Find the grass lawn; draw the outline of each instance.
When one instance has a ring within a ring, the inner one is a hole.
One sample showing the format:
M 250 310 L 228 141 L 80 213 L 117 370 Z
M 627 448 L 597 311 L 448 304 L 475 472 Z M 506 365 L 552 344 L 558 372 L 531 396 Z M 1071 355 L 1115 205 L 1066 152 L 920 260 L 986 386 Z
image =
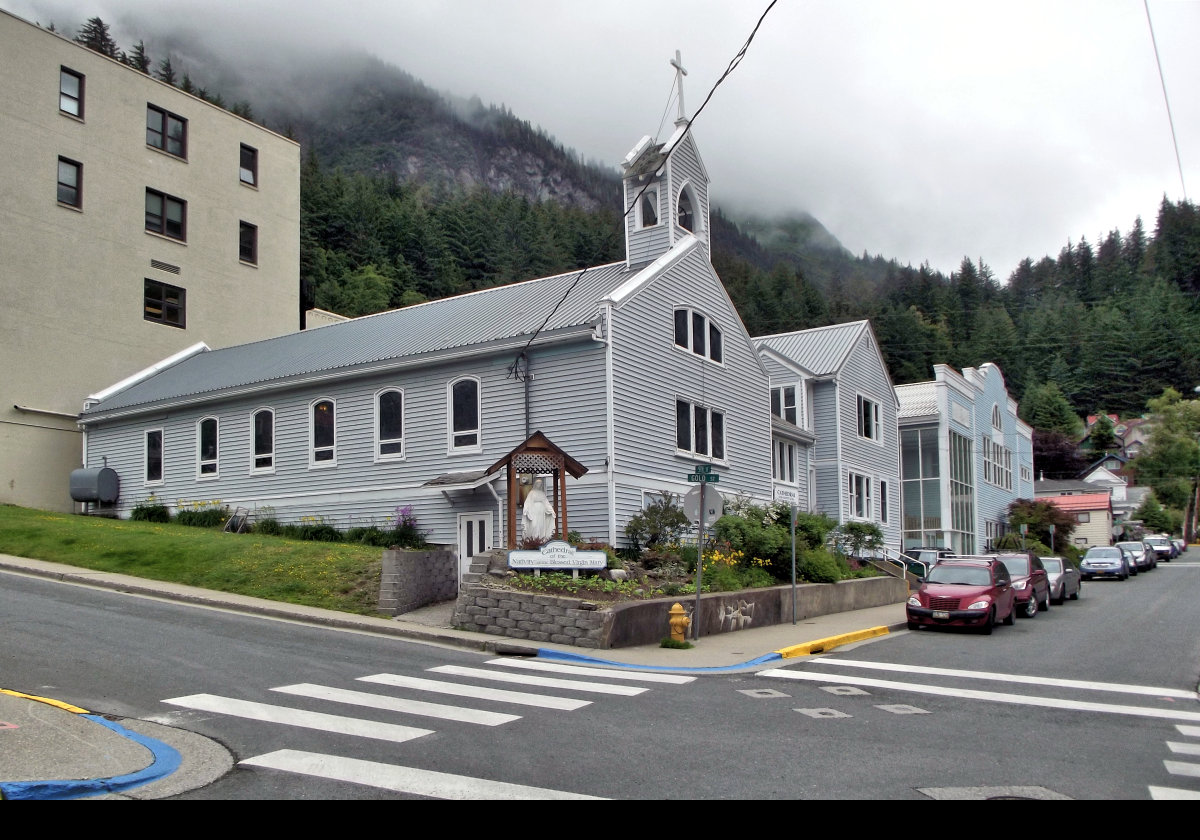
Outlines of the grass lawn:
M 226 533 L 218 529 L 101 518 L 0 505 L 0 553 L 59 563 L 97 571 L 113 572 L 274 600 L 366 615 L 380 615 L 377 610 L 382 554 L 381 548 L 354 544 L 301 541 L 265 535 Z

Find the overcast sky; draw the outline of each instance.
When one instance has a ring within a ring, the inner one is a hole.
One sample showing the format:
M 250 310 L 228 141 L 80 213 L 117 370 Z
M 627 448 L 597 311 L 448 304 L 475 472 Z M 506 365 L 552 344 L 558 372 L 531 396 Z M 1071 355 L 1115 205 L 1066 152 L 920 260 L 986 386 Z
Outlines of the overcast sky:
M 1200 1 L 1149 0 L 1149 21 L 1143 0 L 1010 0 L 999 2 L 920 0 L 777 0 L 739 64 L 718 88 L 692 128 L 709 173 L 714 203 L 738 212 L 808 211 L 848 248 L 950 273 L 967 257 L 987 263 L 1002 281 L 1023 257 L 1055 256 L 1068 241 L 1096 243 L 1115 227 L 1125 234 L 1139 215 L 1152 233 L 1161 198 L 1195 200 L 1200 180 Z M 108 22 L 119 45 L 128 49 L 140 34 L 128 25 L 163 17 L 227 44 L 266 39 L 300 48 L 317 44 L 365 50 L 405 70 L 435 89 L 507 107 L 587 159 L 615 166 L 642 135 L 669 137 L 674 114 L 672 58 L 679 49 L 686 69 L 684 104 L 691 117 L 746 41 L 771 0 L 344 0 L 0 0 L 0 9 L 65 31 L 96 15 Z

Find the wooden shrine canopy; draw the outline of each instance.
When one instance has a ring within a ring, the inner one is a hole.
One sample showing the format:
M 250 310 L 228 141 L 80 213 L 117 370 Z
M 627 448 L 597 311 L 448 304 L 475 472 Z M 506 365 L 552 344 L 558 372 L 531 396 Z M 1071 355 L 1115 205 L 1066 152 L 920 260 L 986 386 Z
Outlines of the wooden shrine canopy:
M 522 502 L 519 485 L 521 475 L 535 476 L 548 475 L 553 476 L 551 497 L 555 511 L 555 536 L 565 540 L 568 533 L 565 479 L 564 472 L 577 479 L 587 472 L 587 468 L 564 452 L 539 431 L 535 431 L 522 443 L 487 469 L 485 475 L 495 474 L 502 466 L 507 468 L 508 511 L 507 516 L 507 545 L 510 550 L 517 548 L 516 527 L 518 512 Z

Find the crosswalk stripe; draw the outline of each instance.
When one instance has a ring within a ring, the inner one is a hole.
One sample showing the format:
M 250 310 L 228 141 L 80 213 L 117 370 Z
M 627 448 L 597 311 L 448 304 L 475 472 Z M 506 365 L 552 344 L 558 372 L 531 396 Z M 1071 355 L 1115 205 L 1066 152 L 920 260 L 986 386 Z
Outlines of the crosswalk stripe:
M 296 684 L 271 689 L 272 691 L 341 703 L 461 722 L 495 726 L 519 720 L 521 716 L 406 699 L 311 684 Z
M 468 697 L 545 708 L 570 711 L 589 705 L 591 701 L 573 698 L 542 695 L 418 678 L 392 674 L 379 674 L 357 678 L 361 681 L 464 697 Z
M 1170 774 L 1196 778 L 1200 778 L 1200 764 L 1186 762 L 1170 761 L 1168 760 L 1163 762 L 1167 770 Z
M 199 694 L 163 700 L 164 703 L 192 709 L 256 720 L 395 742 L 400 743 L 433 733 L 431 730 L 345 717 L 205 694 Z
M 760 671 L 759 676 L 828 683 L 834 681 L 846 684 L 894 689 L 918 693 L 1050 708 L 1100 712 L 1144 717 L 1196 721 L 1200 721 L 1200 713 L 1162 709 L 1049 698 L 929 685 L 851 676 L 776 669 Z
M 956 669 L 828 658 L 813 659 L 806 664 L 827 665 L 920 674 L 935 675 L 1003 682 L 1030 684 L 1152 696 L 1196 699 L 1196 692 L 1170 688 L 1085 681 L 1067 679 L 975 671 Z
M 1165 801 L 1170 800 L 1200 800 L 1200 791 L 1196 791 L 1155 786 L 1150 786 L 1149 791 L 1152 799 Z
M 1185 755 L 1191 755 L 1200 756 L 1200 744 L 1196 744 L 1176 742 L 1167 742 L 1168 748 L 1174 753 Z
M 694 681 L 695 677 L 682 675 L 627 671 L 611 669 L 562 664 L 550 662 L 509 657 L 490 660 L 485 664 L 532 670 L 537 670 L 621 680 L 675 684 L 685 684 Z
M 449 800 L 594 800 L 602 798 L 546 788 L 527 786 L 363 760 L 287 749 L 243 760 L 238 764 L 279 770 L 368 786 L 379 789 Z
M 1183 735 L 1187 737 L 1191 737 L 1200 738 L 1200 726 L 1195 726 L 1177 725 L 1176 729 Z
M 495 681 L 542 687 L 555 688 L 597 693 L 627 696 L 633 696 L 649 691 L 647 687 L 621 685 L 552 678 L 521 674 L 505 673 L 461 666 L 445 665 L 427 669 L 431 672 L 460 676 L 473 677 Z

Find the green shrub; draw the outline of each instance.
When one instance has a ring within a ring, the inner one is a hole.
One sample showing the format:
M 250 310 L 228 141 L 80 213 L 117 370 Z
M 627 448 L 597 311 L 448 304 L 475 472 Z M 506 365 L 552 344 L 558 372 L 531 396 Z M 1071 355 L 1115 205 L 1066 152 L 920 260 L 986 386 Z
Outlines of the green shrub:
M 176 524 L 198 527 L 222 527 L 229 517 L 229 510 L 227 506 L 207 507 L 189 509 L 183 509 L 178 512 L 174 520 Z
M 798 574 L 808 581 L 815 583 L 834 583 L 845 578 L 843 564 L 839 564 L 838 559 L 823 547 L 805 550 L 798 560 Z
M 283 530 L 281 525 L 278 520 L 273 517 L 269 517 L 255 521 L 253 525 L 252 532 L 272 536 L 276 536 L 281 535 Z
M 625 527 L 625 535 L 635 549 L 651 548 L 661 544 L 678 542 L 679 538 L 687 531 L 691 524 L 682 507 L 676 502 L 671 494 L 665 492 L 647 504 L 644 510 L 630 518 Z
M 158 503 L 151 496 L 149 499 L 134 506 L 130 515 L 131 520 L 165 523 L 169 523 L 171 519 L 169 510 L 165 505 Z

